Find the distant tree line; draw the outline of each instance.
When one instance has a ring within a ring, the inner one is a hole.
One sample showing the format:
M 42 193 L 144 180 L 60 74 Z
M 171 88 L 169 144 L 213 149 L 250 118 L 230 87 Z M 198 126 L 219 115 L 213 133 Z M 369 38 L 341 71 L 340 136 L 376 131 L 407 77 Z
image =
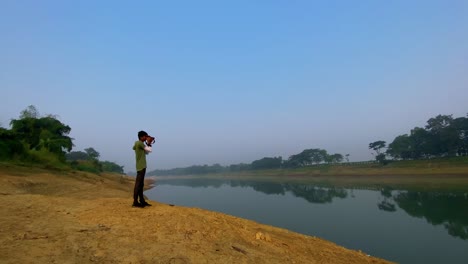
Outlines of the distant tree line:
M 73 167 L 79 169 L 97 172 L 109 171 L 123 173 L 123 167 L 112 162 L 106 161 L 98 161 L 99 153 L 92 148 L 85 149 L 85 152 L 71 152 L 73 146 L 73 140 L 69 135 L 71 127 L 59 121 L 57 117 L 52 115 L 41 116 L 35 106 L 31 105 L 21 112 L 18 119 L 12 119 L 10 123 L 10 129 L 0 127 L 0 160 L 5 161 L 14 161 L 30 163 L 38 163 L 48 167 Z
M 113 162 L 107 161 L 99 161 L 100 153 L 90 146 L 89 148 L 84 149 L 84 151 L 73 151 L 66 154 L 66 159 L 70 164 L 73 168 L 80 170 L 99 173 L 100 172 L 112 172 L 119 173 L 123 174 L 124 172 L 123 166 L 121 166 Z
M 197 165 L 183 168 L 179 168 L 164 170 L 155 170 L 148 172 L 148 175 L 191 175 L 230 172 L 252 171 L 259 170 L 289 168 L 296 168 L 313 165 L 338 163 L 342 162 L 344 158 L 342 154 L 335 153 L 330 155 L 325 149 L 307 149 L 298 154 L 290 156 L 286 161 L 281 156 L 277 157 L 265 157 L 261 159 L 253 161 L 252 163 L 246 163 L 234 164 L 227 166 L 223 166 L 219 164 L 209 165 Z M 348 159 L 349 154 L 345 155 Z
M 0 160 L 38 163 L 53 167 L 62 166 L 70 166 L 76 169 L 97 172 L 105 171 L 123 173 L 123 167 L 113 162 L 99 160 L 100 153 L 91 147 L 81 151 L 72 151 L 73 146 L 73 139 L 69 137 L 71 128 L 57 119 L 54 115 L 41 116 L 34 106 L 30 106 L 21 112 L 18 119 L 12 119 L 10 123 L 10 129 L 0 127 Z M 416 127 L 407 134 L 399 135 L 387 146 L 385 141 L 379 140 L 369 144 L 369 149 L 374 151 L 375 159 L 380 163 L 385 164 L 392 160 L 410 160 L 462 156 L 468 156 L 468 116 L 455 118 L 451 115 L 439 115 L 428 120 L 425 127 Z M 215 165 L 195 165 L 190 167 L 150 171 L 147 175 L 190 175 L 229 172 L 238 172 L 270 169 L 297 168 L 322 164 L 332 164 L 341 163 L 345 159 L 349 163 L 349 154 L 343 155 L 338 153 L 330 154 L 325 149 L 312 148 L 293 155 L 286 159 L 279 157 L 267 157 L 248 163 L 233 164 L 228 166 Z
M 376 160 L 382 163 L 386 163 L 388 157 L 394 160 L 410 160 L 436 158 L 462 156 L 468 156 L 468 117 L 463 117 L 453 118 L 453 115 L 439 115 L 429 119 L 425 128 L 417 127 L 413 128 L 410 133 L 397 136 L 387 147 L 385 141 L 380 140 L 369 144 L 369 148 L 375 151 Z M 386 148 L 386 152 L 382 150 Z

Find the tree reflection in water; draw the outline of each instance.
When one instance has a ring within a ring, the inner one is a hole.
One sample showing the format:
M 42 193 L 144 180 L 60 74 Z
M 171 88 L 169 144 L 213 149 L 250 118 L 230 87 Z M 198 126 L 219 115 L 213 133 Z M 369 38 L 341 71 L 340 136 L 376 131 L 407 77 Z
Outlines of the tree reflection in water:
M 301 184 L 283 183 L 257 181 L 237 180 L 222 180 L 212 179 L 195 178 L 191 179 L 180 179 L 158 180 L 156 184 L 163 185 L 165 184 L 179 186 L 204 187 L 211 187 L 218 188 L 224 184 L 234 187 L 251 187 L 256 191 L 268 194 L 283 195 L 287 192 L 291 192 L 294 196 L 302 198 L 311 203 L 331 203 L 334 198 L 346 198 L 348 194 L 347 190 L 343 188 L 327 188 L 310 185 Z
M 303 198 L 309 202 L 314 203 L 331 203 L 334 198 L 339 198 L 343 199 L 347 197 L 348 193 L 346 189 L 342 188 L 327 188 L 319 187 L 312 185 L 290 184 L 286 184 L 285 188 L 292 193 L 297 197 Z
M 403 210 L 412 217 L 423 218 L 433 225 L 443 225 L 447 230 L 450 235 L 466 240 L 468 239 L 468 198 L 467 194 L 457 194 L 448 192 L 426 191 L 428 192 L 410 191 L 399 191 L 388 188 L 384 188 L 380 190 L 381 200 L 377 205 L 380 211 L 395 212 L 399 208 Z M 332 203 L 334 198 L 338 198 L 343 199 L 353 195 L 351 190 L 335 187 L 327 188 L 309 184 L 281 183 L 262 181 L 236 180 L 225 180 L 213 179 L 194 178 L 190 179 L 180 179 L 158 180 L 156 184 L 161 185 L 166 184 L 180 186 L 203 187 L 211 187 L 218 188 L 224 185 L 235 187 L 252 188 L 256 191 L 271 195 L 285 195 L 288 191 L 295 196 L 302 198 L 311 203 Z
M 380 192 L 384 200 L 377 204 L 378 208 L 385 211 L 392 212 L 396 211 L 396 206 L 395 204 L 391 202 L 392 194 L 392 190 L 389 188 L 382 188 Z
M 467 194 L 459 194 L 447 192 L 439 192 L 433 191 L 429 192 L 409 191 L 396 191 L 392 195 L 388 196 L 388 190 L 382 190 L 381 193 L 385 198 L 382 202 L 377 205 L 379 209 L 387 211 L 392 211 L 394 207 L 392 201 L 397 204 L 399 208 L 403 209 L 409 215 L 414 217 L 426 219 L 431 225 L 442 225 L 447 229 L 449 234 L 451 235 L 465 240 L 468 239 L 468 199 Z M 385 192 L 387 195 L 383 195 Z

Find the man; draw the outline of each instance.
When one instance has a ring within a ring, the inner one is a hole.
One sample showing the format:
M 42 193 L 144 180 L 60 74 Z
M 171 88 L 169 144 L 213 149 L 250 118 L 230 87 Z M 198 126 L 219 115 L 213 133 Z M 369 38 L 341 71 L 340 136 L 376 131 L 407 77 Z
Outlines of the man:
M 134 188 L 134 194 L 133 196 L 134 200 L 132 206 L 142 208 L 146 206 L 152 206 L 146 202 L 143 195 L 144 179 L 146 171 L 146 155 L 152 151 L 151 147 L 144 144 L 149 136 L 145 131 L 139 131 L 138 136 L 139 140 L 136 141 L 133 147 L 134 152 L 135 151 L 137 175 Z

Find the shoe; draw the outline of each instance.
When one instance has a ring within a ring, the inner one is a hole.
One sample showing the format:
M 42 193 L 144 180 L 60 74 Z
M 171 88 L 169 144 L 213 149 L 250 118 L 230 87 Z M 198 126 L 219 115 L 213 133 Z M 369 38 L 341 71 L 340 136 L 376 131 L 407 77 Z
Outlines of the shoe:
M 144 202 L 140 204 L 145 207 L 148 206 L 152 206 L 152 205 L 146 202 Z
M 134 203 L 133 202 L 132 207 L 142 208 L 145 206 L 140 203 Z

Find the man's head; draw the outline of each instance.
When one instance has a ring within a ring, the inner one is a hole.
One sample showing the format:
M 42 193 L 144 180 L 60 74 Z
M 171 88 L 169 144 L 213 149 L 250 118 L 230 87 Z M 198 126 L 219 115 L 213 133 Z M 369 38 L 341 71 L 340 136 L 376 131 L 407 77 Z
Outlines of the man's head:
M 140 141 L 145 141 L 148 135 L 145 131 L 139 131 L 138 133 L 138 137 Z

